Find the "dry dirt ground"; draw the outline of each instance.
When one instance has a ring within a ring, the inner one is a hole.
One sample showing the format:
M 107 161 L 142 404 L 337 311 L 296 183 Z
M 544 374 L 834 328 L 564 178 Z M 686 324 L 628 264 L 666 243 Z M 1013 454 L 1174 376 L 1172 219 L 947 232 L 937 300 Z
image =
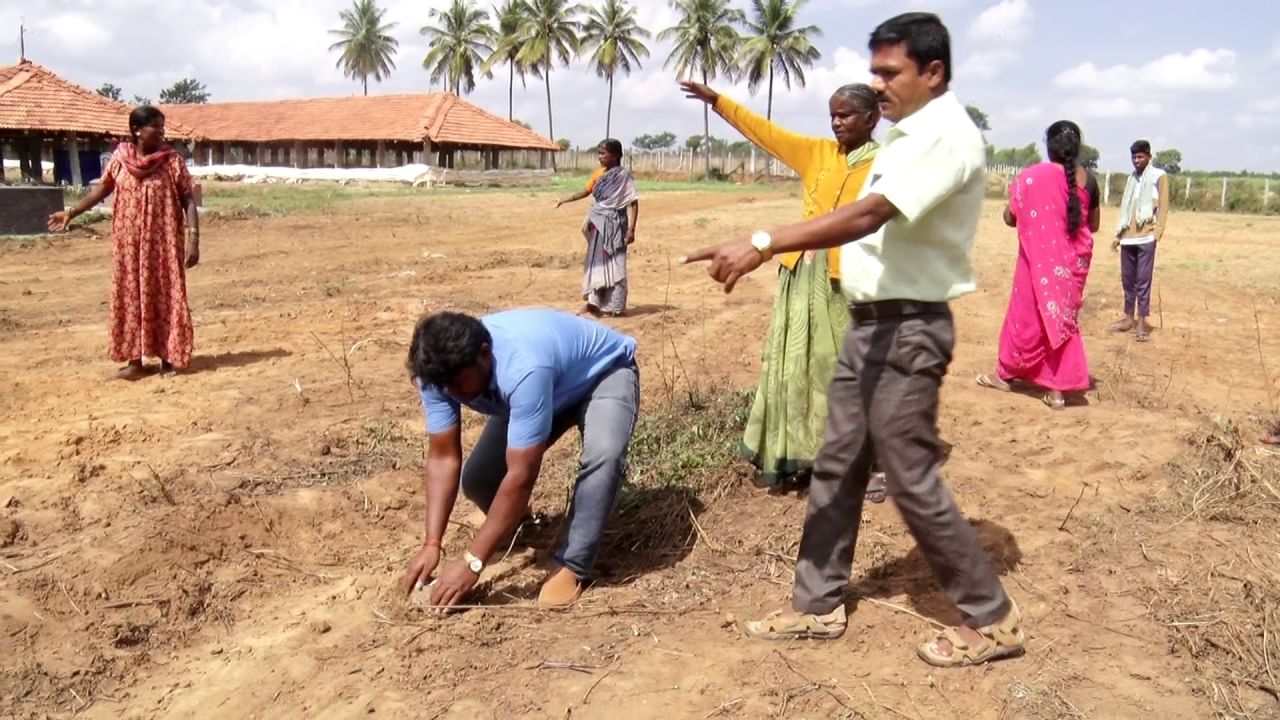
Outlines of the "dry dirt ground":
M 943 396 L 942 435 L 952 446 L 946 477 L 1023 609 L 1030 640 L 1026 657 L 976 669 L 936 671 L 915 660 L 913 646 L 934 622 L 954 619 L 890 502 L 867 509 L 849 598 L 850 630 L 840 641 L 770 644 L 746 640 L 732 623 L 786 603 L 804 500 L 760 492 L 728 455 L 743 413 L 733 390 L 752 386 L 774 282 L 761 271 L 726 298 L 702 273 L 673 263 L 693 246 L 799 215 L 793 187 L 648 194 L 632 262 L 632 315 L 612 323 L 639 338 L 647 422 L 634 462 L 647 471 L 625 495 L 601 562 L 601 578 L 572 612 L 548 613 L 532 609 L 543 548 L 557 532 L 576 439 L 558 448 L 533 503 L 548 519 L 525 529 L 483 588 L 484 607 L 441 618 L 407 602 L 394 590 L 405 560 L 421 539 L 423 420 L 402 364 L 412 324 L 423 311 L 451 308 L 477 313 L 520 304 L 573 308 L 578 300 L 581 205 L 556 211 L 546 191 L 406 193 L 315 204 L 291 215 L 208 218 L 201 266 L 189 275 L 198 351 L 192 372 L 130 384 L 107 379 L 115 368 L 104 356 L 109 246 L 104 223 L 52 240 L 0 242 L 0 713 L 15 717 L 818 718 L 1280 717 L 1276 460 L 1251 440 L 1275 412 L 1272 379 L 1280 367 L 1280 220 L 1184 213 L 1172 218 L 1157 270 L 1161 330 L 1146 345 L 1104 333 L 1119 303 L 1118 263 L 1103 242 L 1089 284 L 1085 330 L 1098 387 L 1085 404 L 1052 414 L 1034 397 L 981 390 L 972 379 L 992 366 L 1017 243 L 989 202 L 974 254 L 982 290 L 956 303 L 959 344 Z M 461 500 L 447 546 L 455 554 L 465 546 L 474 517 Z

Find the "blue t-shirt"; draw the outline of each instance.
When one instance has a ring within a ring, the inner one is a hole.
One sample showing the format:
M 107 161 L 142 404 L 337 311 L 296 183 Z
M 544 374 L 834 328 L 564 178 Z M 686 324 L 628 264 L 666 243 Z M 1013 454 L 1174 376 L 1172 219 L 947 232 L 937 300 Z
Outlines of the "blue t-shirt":
M 494 366 L 489 390 L 466 404 L 472 410 L 487 415 L 509 417 L 508 448 L 523 448 L 543 443 L 549 439 L 554 414 L 580 401 L 607 372 L 634 362 L 636 341 L 602 324 L 557 311 L 540 309 L 522 309 L 501 312 L 479 318 L 492 335 Z M 429 385 L 419 390 L 428 432 L 434 434 L 453 428 L 460 422 L 460 402 L 441 388 Z

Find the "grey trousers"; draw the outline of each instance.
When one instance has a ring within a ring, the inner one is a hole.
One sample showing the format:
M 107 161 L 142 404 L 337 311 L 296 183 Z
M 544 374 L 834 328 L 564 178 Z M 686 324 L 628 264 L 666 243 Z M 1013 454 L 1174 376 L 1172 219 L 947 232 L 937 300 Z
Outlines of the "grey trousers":
M 568 530 L 554 560 L 573 571 L 583 582 L 590 578 L 605 526 L 624 478 L 629 444 L 638 414 L 640 392 L 638 370 L 633 364 L 613 370 L 604 376 L 582 401 L 555 414 L 548 447 L 572 427 L 579 427 L 582 440 L 579 468 L 567 519 Z M 461 472 L 461 487 L 464 495 L 487 513 L 507 471 L 506 461 L 508 417 L 494 415 L 487 423 Z
M 1150 313 L 1151 286 L 1153 278 L 1157 241 L 1141 245 L 1121 245 L 1121 256 L 1122 284 L 1124 291 L 1124 311 L 1126 316 L 1133 317 L 1136 311 L 1138 317 L 1148 317 Z
M 793 607 L 798 612 L 827 614 L 843 603 L 844 592 L 849 582 L 865 492 L 874 461 L 877 457 L 886 476 L 887 489 L 940 584 L 972 628 L 988 625 L 1003 619 L 1011 605 L 973 529 L 959 510 L 940 477 L 943 454 L 936 426 L 940 384 L 953 355 L 954 329 L 950 312 L 851 324 L 845 337 L 828 396 L 829 409 L 824 444 L 815 462 L 806 517 L 796 566 Z

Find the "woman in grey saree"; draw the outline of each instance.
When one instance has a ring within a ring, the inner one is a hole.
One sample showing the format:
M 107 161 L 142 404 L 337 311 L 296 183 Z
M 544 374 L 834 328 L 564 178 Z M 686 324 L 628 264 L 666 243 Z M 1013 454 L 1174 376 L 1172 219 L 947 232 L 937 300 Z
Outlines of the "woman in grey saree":
M 607 138 L 598 145 L 598 156 L 601 166 L 591 177 L 583 190 L 558 202 L 556 207 L 591 196 L 593 203 L 582 225 L 582 232 L 587 244 L 582 293 L 585 304 L 583 312 L 595 315 L 621 316 L 625 313 L 627 298 L 627 249 L 635 240 L 636 223 L 638 218 L 638 199 L 632 174 L 621 166 L 622 148 L 620 141 Z

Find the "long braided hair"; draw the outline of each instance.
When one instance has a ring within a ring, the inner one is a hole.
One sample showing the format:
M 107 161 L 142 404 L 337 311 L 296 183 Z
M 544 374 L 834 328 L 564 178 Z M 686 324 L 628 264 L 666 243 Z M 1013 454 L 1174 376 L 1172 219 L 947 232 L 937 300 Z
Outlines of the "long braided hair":
M 1081 145 L 1081 131 L 1078 125 L 1071 121 L 1061 120 L 1050 125 L 1046 132 L 1046 145 L 1050 161 L 1062 165 L 1065 173 L 1068 190 L 1068 225 L 1069 235 L 1074 237 L 1083 222 L 1083 212 L 1080 199 L 1077 193 L 1077 179 L 1076 174 Z

